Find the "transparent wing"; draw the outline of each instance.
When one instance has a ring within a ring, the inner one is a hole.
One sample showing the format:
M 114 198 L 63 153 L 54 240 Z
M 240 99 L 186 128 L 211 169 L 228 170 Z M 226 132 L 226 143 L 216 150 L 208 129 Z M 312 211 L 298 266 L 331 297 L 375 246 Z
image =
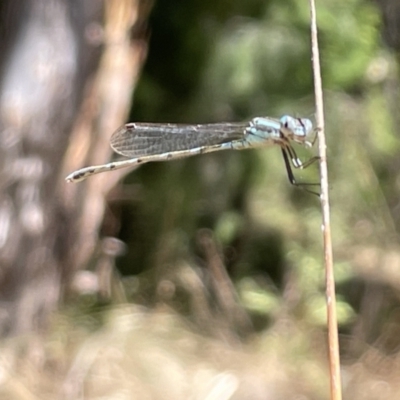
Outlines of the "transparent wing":
M 129 123 L 117 130 L 112 136 L 110 140 L 110 144 L 114 151 L 124 156 L 133 158 L 187 150 L 205 146 L 210 146 L 243 139 L 248 123 L 221 123 L 197 125 L 169 124 L 143 123 Z

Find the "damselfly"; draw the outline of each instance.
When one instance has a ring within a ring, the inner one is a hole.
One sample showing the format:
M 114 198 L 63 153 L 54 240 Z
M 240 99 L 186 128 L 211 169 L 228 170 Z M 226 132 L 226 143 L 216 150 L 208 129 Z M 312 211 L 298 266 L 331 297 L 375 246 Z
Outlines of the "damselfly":
M 196 125 L 150 123 L 128 123 L 117 130 L 110 139 L 111 148 L 117 153 L 130 158 L 126 160 L 117 161 L 106 164 L 88 167 L 77 170 L 66 177 L 67 182 L 76 182 L 81 181 L 92 175 L 100 173 L 137 165 L 148 162 L 169 160 L 228 149 L 234 149 L 239 150 L 267 146 L 276 144 L 280 146 L 290 182 L 294 185 L 304 185 L 296 182 L 291 166 L 304 169 L 319 158 L 313 157 L 303 163 L 298 157 L 291 143 L 295 142 L 310 147 L 315 143 L 308 140 L 313 131 L 312 123 L 309 119 L 284 116 L 279 120 L 266 117 L 256 117 L 249 122 L 241 123 L 219 123 Z

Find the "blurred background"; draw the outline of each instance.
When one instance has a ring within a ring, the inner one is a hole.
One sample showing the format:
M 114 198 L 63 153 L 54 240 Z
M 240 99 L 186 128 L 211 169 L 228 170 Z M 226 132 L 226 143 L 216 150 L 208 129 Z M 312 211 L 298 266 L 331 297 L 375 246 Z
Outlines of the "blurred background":
M 199 0 L 183 1 L 119 0 L 2 0 L 0 10 L 0 399 L 328 399 L 325 298 L 319 198 L 289 184 L 279 148 L 217 153 L 97 175 L 82 183 L 67 184 L 63 178 L 75 169 L 108 161 L 114 157 L 108 143 L 112 133 L 126 121 L 199 123 L 248 120 L 255 116 L 279 117 L 285 114 L 314 119 L 314 107 L 308 2 L 295 0 Z M 399 84 L 400 6 L 397 0 L 316 1 L 325 102 L 334 249 L 344 395 L 350 399 L 398 399 L 400 394 L 400 321 Z M 315 182 L 319 177 L 317 164 L 295 174 L 300 182 Z M 297 149 L 303 161 L 316 153 L 316 149 Z

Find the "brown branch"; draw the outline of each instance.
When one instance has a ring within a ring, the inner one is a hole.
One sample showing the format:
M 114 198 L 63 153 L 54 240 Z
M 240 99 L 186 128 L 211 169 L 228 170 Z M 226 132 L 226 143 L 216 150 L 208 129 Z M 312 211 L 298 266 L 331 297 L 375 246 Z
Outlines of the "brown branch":
M 70 216 L 76 220 L 72 241 L 74 246 L 71 263 L 77 270 L 86 265 L 97 244 L 99 227 L 102 221 L 106 202 L 105 196 L 126 171 L 116 171 L 112 174 L 99 175 L 78 184 L 67 184 L 64 179 L 67 173 L 86 165 L 102 164 L 110 159 L 112 152 L 109 145 L 109 139 L 112 133 L 126 121 L 130 107 L 132 94 L 147 52 L 147 43 L 138 30 L 145 32 L 144 22 L 151 7 L 151 1 L 139 2 L 128 0 L 122 0 L 117 2 L 105 1 L 105 22 L 103 34 L 104 50 L 98 72 L 87 88 L 87 96 L 80 115 L 76 122 L 60 180 L 65 197 L 65 206 Z

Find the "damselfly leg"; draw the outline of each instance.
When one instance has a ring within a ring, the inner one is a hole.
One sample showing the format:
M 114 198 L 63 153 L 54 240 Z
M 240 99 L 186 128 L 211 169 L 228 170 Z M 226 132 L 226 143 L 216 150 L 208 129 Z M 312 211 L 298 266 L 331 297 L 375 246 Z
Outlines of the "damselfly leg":
M 287 173 L 288 178 L 291 184 L 297 187 L 301 187 L 308 192 L 319 196 L 320 194 L 311 190 L 306 187 L 309 186 L 320 186 L 320 183 L 297 182 L 295 177 L 293 173 L 292 166 L 297 169 L 304 169 L 308 167 L 312 164 L 320 159 L 318 156 L 311 157 L 310 159 L 305 162 L 301 162 L 292 146 L 288 145 L 281 148 L 282 153 Z

